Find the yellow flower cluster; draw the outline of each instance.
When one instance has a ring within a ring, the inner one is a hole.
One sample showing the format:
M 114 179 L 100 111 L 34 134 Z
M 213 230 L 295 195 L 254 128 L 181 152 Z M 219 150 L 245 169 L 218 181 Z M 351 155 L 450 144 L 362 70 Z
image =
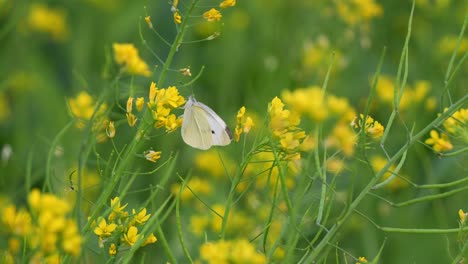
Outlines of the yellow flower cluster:
M 455 49 L 457 46 L 458 40 L 458 36 L 454 35 L 450 35 L 452 36 L 446 36 L 439 41 L 438 48 L 437 50 L 443 55 L 448 55 L 452 53 Z M 468 50 L 468 37 L 463 37 L 465 38 L 462 38 L 457 51 L 457 54 L 465 54 Z
M 50 34 L 52 38 L 57 41 L 62 41 L 67 39 L 69 32 L 64 12 L 58 9 L 53 9 L 41 4 L 33 4 L 30 6 L 29 13 L 27 19 L 27 26 L 32 30 L 45 33 Z
M 165 127 L 167 132 L 172 132 L 182 125 L 182 118 L 178 118 L 175 114 L 171 114 L 171 110 L 175 109 L 185 104 L 185 98 L 179 94 L 178 90 L 175 86 L 171 86 L 167 88 L 163 89 L 158 89 L 153 81 L 150 86 L 149 95 L 149 101 L 147 105 L 151 113 L 152 117 L 155 121 L 155 128 Z
M 431 85 L 428 81 L 420 80 L 414 83 L 414 89 L 410 85 L 406 85 L 401 98 L 399 108 L 400 110 L 404 110 L 410 107 L 420 103 L 426 100 L 425 108 L 428 110 L 433 110 L 435 107 L 435 97 L 428 97 L 428 94 L 431 88 Z M 389 104 L 394 104 L 394 91 L 396 84 L 394 79 L 389 76 L 381 75 L 377 84 L 376 89 L 377 94 L 379 99 L 383 102 Z
M 288 159 L 299 159 L 301 155 L 297 152 L 301 149 L 301 144 L 306 136 L 305 132 L 298 127 L 300 120 L 300 115 L 296 112 L 284 109 L 284 103 L 276 96 L 271 102 L 268 107 L 269 118 L 269 126 L 273 134 L 274 138 L 279 138 L 280 145 L 285 153 L 289 154 Z
M 116 63 L 124 67 L 123 69 L 130 74 L 133 75 L 151 76 L 151 72 L 146 62 L 141 59 L 139 55 L 138 51 L 133 44 L 121 43 L 114 43 L 113 46 L 114 54 L 114 58 Z
M 426 139 L 425 143 L 432 146 L 433 150 L 438 153 L 448 151 L 454 148 L 448 137 L 449 134 L 456 137 L 465 143 L 468 142 L 468 131 L 467 127 L 468 121 L 468 108 L 463 108 L 457 111 L 444 121 L 443 126 L 446 132 L 441 132 L 440 134 L 435 130 L 430 130 L 430 138 Z
M 376 17 L 382 16 L 383 10 L 381 6 L 373 0 L 341 0 L 336 2 L 338 14 L 346 23 L 350 25 L 354 25 L 368 22 Z
M 354 128 L 360 128 L 364 127 L 364 132 L 369 136 L 374 139 L 378 139 L 382 137 L 384 132 L 384 127 L 378 121 L 374 121 L 374 120 L 371 116 L 367 116 L 365 123 L 363 120 L 365 115 L 361 114 L 359 115 L 361 116 L 355 118 L 351 124 Z
M 325 141 L 327 147 L 332 147 L 341 150 L 346 156 L 351 156 L 354 151 L 356 140 L 354 133 L 349 124 L 355 116 L 355 110 L 349 104 L 347 99 L 331 95 L 325 96 L 321 88 L 317 86 L 311 86 L 306 88 L 300 88 L 293 91 L 284 91 L 281 96 L 294 112 L 301 116 L 305 116 L 315 122 L 322 122 L 329 120 L 335 122 L 333 129 Z M 303 151 L 308 151 L 314 148 L 316 143 L 312 135 L 308 135 L 303 141 L 301 147 Z M 291 137 L 285 139 L 284 143 L 291 139 Z
M 73 256 L 79 256 L 81 249 L 81 243 L 82 239 L 79 233 L 77 225 L 69 215 L 71 208 L 67 202 L 51 194 L 42 194 L 39 190 L 35 189 L 29 193 L 28 199 L 29 211 L 23 208 L 18 210 L 14 205 L 6 204 L 0 209 L 1 213 L 1 229 L 5 231 L 6 239 L 8 242 L 8 255 L 13 258 L 17 254 L 22 255 L 22 251 L 26 249 L 30 250 L 35 253 L 31 257 L 30 261 L 34 263 L 60 263 L 62 257 L 66 254 Z
M 454 114 L 444 121 L 443 126 L 446 131 L 451 134 L 455 135 L 459 135 L 463 137 L 467 140 L 468 140 L 468 131 L 467 127 L 468 121 L 468 108 L 457 110 Z
M 109 121 L 104 115 L 107 109 L 107 105 L 104 103 L 99 106 L 99 109 L 96 110 L 97 105 L 93 98 L 86 91 L 82 91 L 74 98 L 69 98 L 68 103 L 73 116 L 77 118 L 76 127 L 80 129 L 84 127 L 86 121 L 90 120 L 94 113 L 94 111 L 97 111 L 94 118 L 94 122 L 92 126 L 92 131 L 96 133 L 98 142 L 106 141 L 106 130 L 109 126 Z
M 426 139 L 425 142 L 428 145 L 432 146 L 433 150 L 438 153 L 444 152 L 453 149 L 453 146 L 450 141 L 447 135 L 448 134 L 443 133 L 439 134 L 436 130 L 431 130 L 430 133 L 430 138 Z
M 391 191 L 395 191 L 404 188 L 408 186 L 408 182 L 397 176 L 392 176 L 394 177 L 389 183 L 384 186 Z M 384 158 L 380 156 L 373 156 L 370 161 L 372 167 L 375 172 L 379 171 L 386 165 L 388 161 Z M 396 169 L 395 165 L 393 165 L 388 168 L 388 170 L 383 176 L 381 181 L 383 182 L 384 181 L 393 175 L 394 174 L 390 173 Z
M 187 184 L 187 187 L 182 190 L 180 197 L 181 201 L 189 201 L 194 197 L 193 193 L 194 193 L 198 196 L 203 195 L 208 195 L 212 193 L 212 186 L 210 185 L 210 181 L 202 179 L 198 177 L 192 177 Z M 182 185 L 178 183 L 171 185 L 171 190 L 172 194 L 176 197 L 179 195 L 180 187 L 181 189 Z
M 207 21 L 209 22 L 220 21 L 222 17 L 222 15 L 220 11 L 214 8 L 211 8 L 211 9 L 203 13 L 203 18 Z M 224 9 L 226 8 L 235 6 L 236 2 L 236 0 L 226 0 L 222 2 L 221 2 L 219 6 Z
M 112 211 L 107 218 L 102 216 L 98 218 L 97 223 L 94 228 L 94 234 L 98 236 L 99 240 L 99 246 L 108 248 L 110 256 L 117 254 L 118 251 L 123 249 L 126 247 L 133 247 L 138 241 L 143 240 L 141 247 L 157 242 L 157 239 L 152 232 L 144 238 L 144 234 L 138 234 L 138 227 L 145 225 L 152 214 L 147 214 L 146 208 L 143 208 L 137 212 L 134 208 L 131 214 L 124 210 L 128 204 L 122 205 L 118 196 L 113 199 L 111 199 L 111 205 Z
M 249 116 L 245 117 L 245 115 L 246 109 L 244 105 L 238 112 L 237 117 L 237 122 L 234 135 L 236 143 L 237 142 L 239 142 L 241 134 L 244 133 L 246 134 L 250 132 L 251 129 L 254 125 L 252 118 Z
M 235 264 L 258 264 L 267 263 L 266 256 L 257 252 L 254 246 L 246 240 L 242 240 L 224 241 L 213 242 L 209 242 L 202 245 L 200 249 L 200 258 L 210 264 L 228 263 Z

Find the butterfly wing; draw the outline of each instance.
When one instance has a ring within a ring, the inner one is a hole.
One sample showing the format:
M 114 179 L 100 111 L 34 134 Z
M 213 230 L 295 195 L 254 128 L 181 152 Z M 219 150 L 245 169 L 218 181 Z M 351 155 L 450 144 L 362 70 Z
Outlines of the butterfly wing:
M 185 143 L 195 148 L 205 150 L 214 145 L 220 145 L 222 146 L 227 145 L 231 142 L 232 138 L 231 134 L 224 121 L 209 107 L 197 101 L 191 96 L 185 105 L 184 118 L 182 125 L 182 137 Z
M 212 145 L 212 138 L 210 126 L 205 114 L 203 113 L 203 109 L 197 106 L 193 105 L 186 108 L 184 112 L 184 117 L 182 125 L 182 137 L 185 143 L 195 148 L 204 150 L 209 149 Z
M 207 114 L 207 119 L 211 129 L 212 139 L 212 144 L 215 145 L 224 146 L 230 144 L 231 140 L 232 140 L 232 136 L 231 132 L 224 121 L 210 108 L 207 106 L 199 102 L 196 102 L 196 105 L 200 106 L 208 115 Z

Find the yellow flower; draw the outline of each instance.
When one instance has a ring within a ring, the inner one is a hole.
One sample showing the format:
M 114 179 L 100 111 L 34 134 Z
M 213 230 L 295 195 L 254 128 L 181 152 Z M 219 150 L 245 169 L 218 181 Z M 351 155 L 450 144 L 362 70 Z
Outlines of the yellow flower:
M 312 86 L 310 87 L 297 89 L 291 92 L 289 91 L 284 91 L 281 96 L 285 102 L 290 106 L 292 110 L 300 115 L 303 114 L 307 114 L 312 120 L 320 122 L 324 120 L 328 115 L 328 110 L 326 106 L 326 102 L 324 100 L 324 96 L 323 92 L 321 88 L 317 86 Z
M 460 223 L 463 224 L 465 223 L 466 218 L 468 214 L 468 213 L 465 213 L 461 208 L 458 212 L 460 220 Z
M 238 112 L 237 117 L 237 122 L 234 134 L 235 140 L 237 143 L 240 139 L 240 137 L 242 133 L 249 133 L 249 132 L 254 125 L 253 121 L 251 117 L 245 117 L 245 113 L 246 109 L 243 105 Z
M 161 153 L 161 151 L 157 151 L 149 150 L 150 151 L 146 151 L 144 154 L 145 157 L 148 161 L 155 162 L 160 159 L 162 151 Z
M 134 220 L 137 224 L 141 225 L 143 224 L 150 218 L 151 214 L 146 214 L 146 208 L 143 208 L 137 215 L 136 211 L 133 209 L 132 208 L 132 212 L 134 219 Z
M 153 25 L 151 21 L 150 16 L 147 16 L 143 19 L 145 19 L 145 21 L 151 30 L 152 28 L 153 30 Z
M 331 135 L 326 139 L 326 145 L 329 147 L 333 147 L 342 151 L 348 157 L 353 155 L 355 148 L 357 138 L 350 126 L 347 124 L 342 122 L 338 122 L 335 126 L 332 131 Z
M 211 10 L 205 12 L 203 15 L 203 16 L 208 22 L 219 21 L 221 20 L 222 16 L 220 12 L 214 8 L 209 9 Z
M 395 171 L 396 167 L 393 165 L 389 167 L 387 172 L 385 172 L 383 176 L 381 181 L 384 181 L 390 177 L 394 177 L 385 187 L 391 191 L 395 191 L 404 188 L 408 186 L 408 182 L 403 179 L 402 178 L 397 176 L 393 176 L 392 171 Z M 387 164 L 387 160 L 384 158 L 380 156 L 375 156 L 370 159 L 371 167 L 377 172 L 381 170 Z
M 188 183 L 187 182 L 188 189 L 187 187 L 183 190 L 182 191 L 180 197 L 181 201 L 187 201 L 193 198 L 193 193 L 194 193 L 198 196 L 202 195 L 211 194 L 212 190 L 211 183 L 198 177 L 192 177 Z M 171 191 L 174 196 L 178 196 L 179 194 L 180 188 L 182 187 L 181 184 L 173 184 L 171 187 Z
M 144 104 L 144 97 L 140 97 L 136 99 L 136 108 L 138 112 L 141 112 L 143 110 Z
M 219 6 L 221 7 L 219 8 L 226 8 L 235 6 L 236 2 L 236 0 L 223 0 L 225 1 L 221 2 Z
M 138 119 L 136 117 L 133 113 L 126 113 L 127 121 L 130 127 L 136 126 L 135 125 Z
M 124 238 L 121 240 L 125 242 L 130 246 L 132 246 L 141 238 L 141 234 L 138 234 L 138 229 L 134 226 L 130 226 L 127 232 L 127 233 L 124 234 Z
M 69 219 L 67 222 L 65 230 L 63 232 L 63 236 L 64 238 L 62 242 L 64 251 L 74 256 L 78 256 L 80 253 L 82 239 L 79 233 L 79 231 L 77 225 L 73 221 Z
M 153 233 L 151 233 L 145 240 L 142 245 L 143 246 L 147 246 L 145 245 L 151 244 L 157 242 L 157 239 Z
M 69 30 L 67 25 L 66 18 L 64 12 L 58 9 L 53 9 L 41 4 L 31 4 L 29 12 L 27 19 L 28 27 L 36 31 L 45 33 L 50 34 L 53 39 L 57 41 L 62 41 L 67 39 Z
M 115 129 L 114 122 L 110 121 L 112 122 L 109 122 L 107 127 L 106 129 L 106 133 L 109 138 L 114 138 L 115 136 L 116 131 Z
M 108 218 L 110 220 L 108 221 L 113 221 L 118 217 L 122 218 L 126 218 L 128 215 L 128 213 L 124 211 L 123 211 L 126 207 L 128 204 L 121 206 L 121 203 L 119 197 L 115 197 L 114 199 L 111 199 L 111 205 L 112 211 Z
M 96 106 L 96 104 L 94 100 L 87 92 L 83 91 L 82 91 L 74 98 L 69 98 L 68 101 L 72 114 L 77 118 L 85 120 L 89 120 L 93 114 Z M 100 108 L 98 110 L 98 115 L 103 113 L 106 109 L 107 108 L 106 104 L 101 104 Z
M 439 133 L 435 130 L 431 130 L 430 134 L 430 138 L 426 139 L 425 142 L 428 145 L 432 145 L 434 151 L 439 153 L 442 152 L 451 150 L 453 147 L 446 134 L 441 134 L 441 137 L 439 137 Z
M 151 75 L 151 71 L 150 71 L 148 66 L 139 56 L 138 51 L 133 44 L 121 43 L 114 43 L 113 46 L 114 54 L 114 58 L 117 64 L 122 65 L 127 72 L 132 75 L 141 75 L 147 77 Z
M 202 245 L 200 249 L 200 255 L 201 259 L 205 260 L 208 264 L 223 263 L 230 263 L 239 264 L 244 263 L 259 264 L 268 263 L 265 255 L 258 253 L 253 245 L 246 240 L 225 241 L 223 240 L 218 242 L 209 242 Z
M 375 139 L 381 138 L 382 137 L 384 132 L 384 128 L 378 121 L 374 121 L 374 120 L 371 116 L 367 116 L 365 123 L 364 121 L 363 123 L 364 115 L 360 113 L 359 119 L 357 116 L 350 125 L 354 126 L 355 128 L 359 128 L 363 126 L 364 122 L 365 124 L 364 132 L 371 137 Z
M 468 108 L 464 108 L 457 111 L 444 121 L 443 125 L 446 131 L 452 134 L 458 135 L 457 134 L 463 135 L 462 136 L 462 138 L 467 138 L 467 132 L 466 126 L 468 123 Z
M 173 18 L 175 23 L 177 24 L 181 24 L 182 22 L 182 18 L 177 10 L 175 13 L 174 11 Z
M 151 82 L 149 90 L 149 101 L 150 103 L 154 103 L 156 99 L 156 96 L 158 92 L 158 88 L 156 87 L 156 83 L 152 82 Z
M 98 225 L 94 230 L 94 233 L 101 238 L 107 237 L 112 235 L 112 232 L 116 231 L 117 225 L 113 223 L 108 225 L 105 219 L 101 219 L 101 220 Z
M 195 158 L 195 167 L 200 170 L 215 178 L 221 178 L 225 176 L 226 171 L 231 172 L 236 166 L 232 160 L 227 157 L 222 156 L 222 161 L 220 158 L 220 152 L 213 150 L 207 150 L 209 151 L 200 152 Z
M 127 101 L 126 108 L 126 112 L 128 113 L 132 113 L 133 103 L 133 97 L 130 96 Z
M 203 235 L 207 228 L 209 224 L 210 219 L 206 216 L 203 215 L 203 216 L 192 215 L 190 218 L 190 231 L 194 234 L 198 236 L 199 236 Z
M 357 264 L 363 264 L 368 263 L 368 260 L 364 257 L 359 257 L 356 263 Z
M 374 2 L 374 0 L 353 0 L 349 1 L 336 1 L 338 13 L 343 20 L 347 23 L 351 25 L 355 25 L 355 24 L 367 22 L 371 20 L 375 17 L 378 17 L 382 15 L 383 11 L 382 7 L 377 3 Z
M 113 243 L 112 243 L 109 248 L 109 255 L 112 256 L 116 255 L 117 253 L 117 249 L 115 244 Z

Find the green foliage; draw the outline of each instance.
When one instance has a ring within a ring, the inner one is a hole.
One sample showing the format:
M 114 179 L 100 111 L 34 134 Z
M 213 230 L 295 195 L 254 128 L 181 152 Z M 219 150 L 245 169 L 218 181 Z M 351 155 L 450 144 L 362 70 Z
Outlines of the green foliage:
M 189 263 L 462 263 L 468 256 L 467 200 L 468 96 L 466 92 L 468 47 L 466 6 L 460 1 L 326 1 L 236 1 L 203 0 L 155 1 L 4 1 L 0 3 L 0 151 L 0 258 L 2 263 L 30 262 Z M 229 146 L 202 151 L 184 144 L 180 134 L 184 104 L 192 93 L 224 119 L 235 137 Z

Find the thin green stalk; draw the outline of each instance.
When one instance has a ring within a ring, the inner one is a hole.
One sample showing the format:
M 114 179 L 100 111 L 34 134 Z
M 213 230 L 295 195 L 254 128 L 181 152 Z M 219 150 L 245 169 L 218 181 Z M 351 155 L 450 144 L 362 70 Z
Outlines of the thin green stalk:
M 187 12 L 184 17 L 186 18 L 184 19 L 183 19 L 181 24 L 180 29 L 177 34 L 169 52 L 158 80 L 157 84 L 161 87 L 163 86 L 167 72 L 171 64 L 175 54 L 177 51 L 183 39 L 187 25 L 188 18 L 190 17 L 192 12 L 199 0 L 193 0 Z
M 310 263 L 313 261 L 318 259 L 332 239 L 334 239 L 337 233 L 343 225 L 353 213 L 354 211 L 364 198 L 371 190 L 372 188 L 381 178 L 387 171 L 391 165 L 397 161 L 402 155 L 422 137 L 426 135 L 436 124 L 438 124 L 450 116 L 463 105 L 465 104 L 468 99 L 468 95 L 466 95 L 448 108 L 446 112 L 443 113 L 424 128 L 407 142 L 388 162 L 377 174 L 375 178 L 374 176 L 349 206 L 347 210 L 344 214 L 329 231 L 321 241 L 311 252 L 307 257 L 305 257 L 304 263 Z

